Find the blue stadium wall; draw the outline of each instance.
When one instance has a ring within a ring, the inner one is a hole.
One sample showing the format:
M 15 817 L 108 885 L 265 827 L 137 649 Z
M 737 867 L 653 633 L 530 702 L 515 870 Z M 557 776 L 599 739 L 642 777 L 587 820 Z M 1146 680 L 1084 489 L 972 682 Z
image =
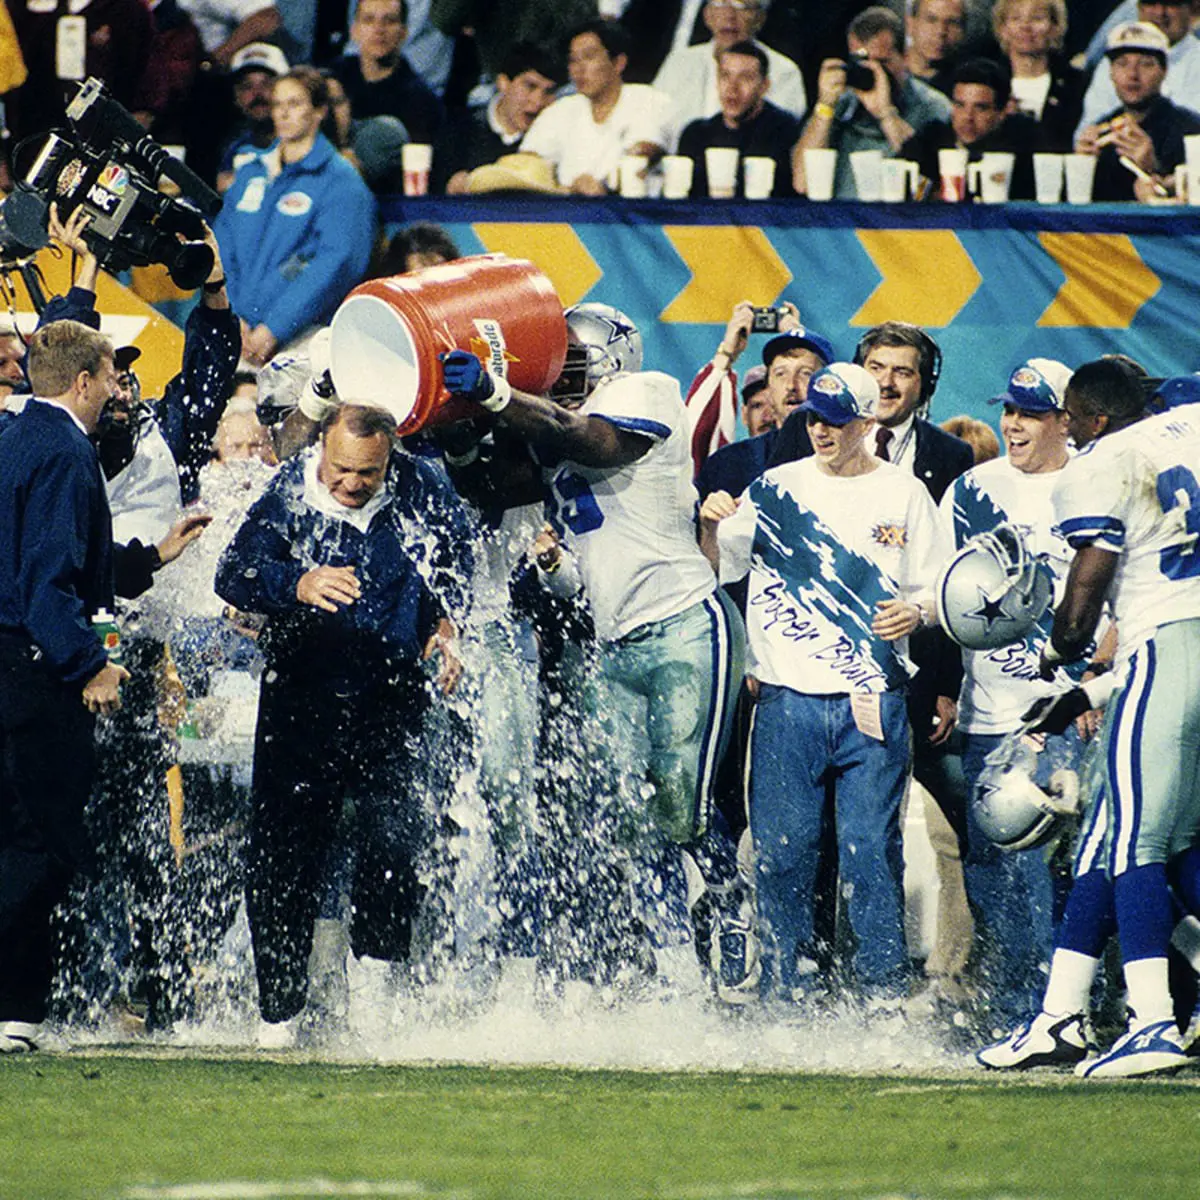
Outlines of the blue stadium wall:
M 763 306 L 791 299 L 806 322 L 830 337 L 839 355 L 850 358 L 862 330 L 884 319 L 919 322 L 936 336 L 945 353 L 945 368 L 931 414 L 938 421 L 961 411 L 993 423 L 997 412 L 987 404 L 1019 361 L 1038 354 L 1074 365 L 1115 350 L 1134 356 L 1154 375 L 1180 374 L 1200 367 L 1195 280 L 1200 270 L 1200 209 L 1132 206 L 945 206 L 719 202 L 706 204 L 612 199 L 429 197 L 386 199 L 382 214 L 389 231 L 414 221 L 433 221 L 445 227 L 464 254 L 497 251 L 533 260 L 549 275 L 565 304 L 591 299 L 619 306 L 638 322 L 646 339 L 647 365 L 687 380 L 714 350 L 733 304 L 742 298 Z M 753 346 L 739 365 L 744 369 L 756 361 Z

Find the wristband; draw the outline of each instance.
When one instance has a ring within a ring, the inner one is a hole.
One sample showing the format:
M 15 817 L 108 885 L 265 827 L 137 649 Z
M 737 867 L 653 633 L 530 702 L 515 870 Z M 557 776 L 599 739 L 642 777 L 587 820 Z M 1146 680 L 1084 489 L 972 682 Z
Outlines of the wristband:
M 492 380 L 494 389 L 492 395 L 486 399 L 479 401 L 482 407 L 494 414 L 498 414 L 506 408 L 512 399 L 512 389 L 508 380 L 501 376 L 494 376 Z
M 816 116 L 826 120 L 832 120 L 835 114 L 834 108 L 830 105 L 823 102 L 818 102 L 814 107 L 814 113 Z
M 216 294 L 222 291 L 226 286 L 226 279 L 223 277 L 214 281 L 206 281 L 202 286 L 203 292 L 207 294 Z

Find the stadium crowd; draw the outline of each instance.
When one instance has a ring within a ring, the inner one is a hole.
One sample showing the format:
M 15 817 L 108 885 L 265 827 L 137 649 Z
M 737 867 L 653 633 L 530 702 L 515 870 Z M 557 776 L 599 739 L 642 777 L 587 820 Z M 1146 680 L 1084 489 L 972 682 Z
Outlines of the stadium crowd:
M 106 0 L 77 14 L 9 9 L 6 118 L 16 142 L 61 120 L 62 81 L 97 74 L 144 124 L 225 191 L 178 372 L 157 399 L 141 395 L 136 349 L 102 338 L 88 214 L 49 209 L 50 234 L 79 264 L 72 288 L 46 305 L 34 334 L 0 334 L 0 557 L 0 1052 L 33 1051 L 46 1030 L 124 1016 L 161 1031 L 206 1015 L 234 929 L 245 922 L 264 1046 L 337 1035 L 348 1019 L 347 958 L 386 961 L 399 987 L 530 964 L 544 998 L 581 984 L 646 996 L 699 985 L 718 1003 L 803 1021 L 837 1002 L 885 1019 L 924 1021 L 994 1070 L 1070 1064 L 1094 1079 L 1178 1070 L 1200 1037 L 1193 1011 L 1200 960 L 1200 569 L 1195 565 L 1200 388 L 1192 375 L 1159 381 L 1121 354 L 1072 365 L 1032 354 L 995 385 L 1000 441 L 959 421 L 960 437 L 931 421 L 943 352 L 926 329 L 890 320 L 861 334 L 810 328 L 795 307 L 735 306 L 715 352 L 687 387 L 644 363 L 638 327 L 617 308 L 584 302 L 565 310 L 566 365 L 544 396 L 516 387 L 475 342 L 437 357 L 456 420 L 397 439 L 392 415 L 336 393 L 328 323 L 354 284 L 456 258 L 440 230 L 416 229 L 378 245 L 375 200 L 410 172 L 405 146 L 433 145 L 429 179 L 449 193 L 526 188 L 596 195 L 615 190 L 629 155 L 655 187 L 662 159 L 686 148 L 706 189 L 709 147 L 774 161 L 774 195 L 806 194 L 811 151 L 834 151 L 833 196 L 859 195 L 861 150 L 915 160 L 930 200 L 950 198 L 945 151 L 1012 154 L 1011 195 L 1033 194 L 1035 152 L 1094 155 L 1098 198 L 1171 202 L 1199 115 L 1189 108 L 1193 5 L 1136 3 L 1094 13 L 1071 66 L 1062 0 L 915 0 L 906 7 L 823 5 L 820 21 L 783 0 L 509 6 L 499 27 L 488 5 L 360 0 L 347 30 L 355 48 L 313 67 L 272 6 Z M 914 964 L 905 931 L 902 816 L 923 803 L 941 882 L 937 945 Z M 739 379 L 733 367 L 761 333 L 760 362 Z

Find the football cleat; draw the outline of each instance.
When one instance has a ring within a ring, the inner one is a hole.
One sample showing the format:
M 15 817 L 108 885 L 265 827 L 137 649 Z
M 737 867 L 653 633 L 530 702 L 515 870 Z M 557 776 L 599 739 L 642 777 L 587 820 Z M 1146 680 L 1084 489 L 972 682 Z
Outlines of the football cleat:
M 0 1054 L 10 1053 L 15 1054 L 29 1053 L 38 1050 L 36 1038 L 39 1026 L 27 1022 L 15 1021 L 0 1022 Z
M 1183 1035 L 1182 1044 L 1186 1054 L 1193 1057 L 1200 1056 L 1200 1002 L 1193 1012 L 1186 1030 Z
M 1078 1013 L 1060 1016 L 1039 1012 L 1035 1017 L 1015 1029 L 1007 1038 L 980 1049 L 976 1054 L 977 1061 L 985 1067 L 998 1070 L 1021 1070 L 1044 1066 L 1077 1064 L 1086 1057 L 1087 1042 L 1083 1024 L 1083 1015 Z
M 1107 1052 L 1076 1067 L 1076 1074 L 1084 1078 L 1101 1079 L 1133 1077 L 1176 1070 L 1189 1062 L 1179 1030 L 1172 1018 L 1132 1028 L 1119 1038 Z

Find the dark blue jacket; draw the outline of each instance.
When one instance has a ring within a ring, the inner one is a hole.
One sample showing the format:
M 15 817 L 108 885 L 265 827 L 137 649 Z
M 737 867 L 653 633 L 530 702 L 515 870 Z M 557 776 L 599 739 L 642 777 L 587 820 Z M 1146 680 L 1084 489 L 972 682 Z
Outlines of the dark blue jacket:
M 64 682 L 85 682 L 106 664 L 105 654 L 90 621 L 101 608 L 114 608 L 112 523 L 104 483 L 93 445 L 66 412 L 54 406 L 30 399 L 22 416 L 4 426 L 0 438 L 0 628 L 29 636 Z
M 215 586 L 218 595 L 241 610 L 265 614 L 268 620 L 260 644 L 269 666 L 295 680 L 329 680 L 356 690 L 377 686 L 389 672 L 416 663 L 439 618 L 446 614 L 461 625 L 465 616 L 467 583 L 474 563 L 466 511 L 437 469 L 424 461 L 396 451 L 392 456 L 384 486 L 392 499 L 373 518 L 365 534 L 344 520 L 317 511 L 303 500 L 306 454 L 287 461 L 255 504 L 218 563 Z M 306 572 L 319 566 L 354 566 L 364 594 L 356 602 L 331 613 L 301 603 L 296 596 L 297 583 Z
M 736 498 L 756 479 L 764 473 L 771 458 L 778 432 L 775 428 L 755 437 L 739 440 L 720 448 L 706 458 L 696 477 L 696 486 L 701 502 L 714 492 L 721 490 Z

